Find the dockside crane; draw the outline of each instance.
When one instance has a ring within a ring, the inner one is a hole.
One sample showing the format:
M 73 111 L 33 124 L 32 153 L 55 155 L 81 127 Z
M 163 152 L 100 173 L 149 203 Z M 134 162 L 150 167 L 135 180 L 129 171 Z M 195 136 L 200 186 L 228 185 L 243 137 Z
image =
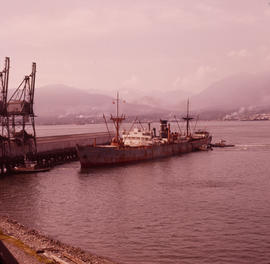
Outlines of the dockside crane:
M 11 123 L 11 129 L 10 134 L 11 140 L 15 141 L 17 144 L 22 146 L 25 157 L 26 159 L 26 154 L 29 154 L 35 157 L 37 153 L 36 133 L 35 126 L 34 101 L 35 86 L 36 72 L 36 63 L 32 63 L 32 71 L 30 75 L 26 75 L 23 80 L 19 86 L 14 92 L 8 101 L 7 108 L 8 115 Z
M 0 87 L 1 91 L 0 98 L 0 110 L 1 126 L 1 130 L 0 141 L 1 149 L 2 159 L 6 157 L 7 156 L 7 152 L 10 151 L 10 142 L 9 123 L 9 119 L 7 111 L 7 101 L 8 91 L 9 77 L 10 61 L 9 57 L 5 57 L 5 63 L 4 68 L 0 73 Z

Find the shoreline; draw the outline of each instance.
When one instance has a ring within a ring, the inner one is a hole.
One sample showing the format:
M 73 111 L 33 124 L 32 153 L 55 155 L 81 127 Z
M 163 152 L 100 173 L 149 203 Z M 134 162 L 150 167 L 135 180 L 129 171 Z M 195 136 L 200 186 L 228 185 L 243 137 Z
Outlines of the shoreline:
M 85 251 L 79 248 L 71 246 L 42 234 L 34 229 L 30 229 L 19 223 L 5 216 L 0 216 L 0 242 L 6 245 L 6 246 L 18 261 L 18 263 L 49 263 L 72 264 L 76 263 L 79 264 L 87 263 L 92 264 L 116 264 L 118 263 L 111 260 Z M 0 252 L 0 261 L 1 259 L 1 250 Z

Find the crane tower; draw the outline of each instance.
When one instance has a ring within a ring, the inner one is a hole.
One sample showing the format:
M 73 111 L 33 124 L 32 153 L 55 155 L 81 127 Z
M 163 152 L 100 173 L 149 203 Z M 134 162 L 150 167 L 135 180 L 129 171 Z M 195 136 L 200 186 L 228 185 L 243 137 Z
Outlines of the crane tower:
M 9 149 L 10 149 L 10 145 L 9 136 L 10 138 L 9 129 L 9 120 L 7 110 L 7 99 L 8 89 L 9 77 L 10 61 L 9 57 L 5 57 L 5 64 L 4 68 L 0 73 L 0 87 L 1 91 L 0 98 L 0 110 L 1 126 L 1 130 L 0 141 L 2 158 L 6 156 Z
M 24 154 L 30 154 L 35 156 L 37 153 L 36 132 L 35 127 L 35 116 L 33 107 L 34 101 L 35 84 L 36 72 L 36 63 L 32 63 L 32 71 L 30 75 L 26 75 L 23 80 L 19 86 L 14 92 L 10 98 L 7 105 L 7 112 L 11 123 L 10 126 L 10 138 L 18 144 L 22 146 Z

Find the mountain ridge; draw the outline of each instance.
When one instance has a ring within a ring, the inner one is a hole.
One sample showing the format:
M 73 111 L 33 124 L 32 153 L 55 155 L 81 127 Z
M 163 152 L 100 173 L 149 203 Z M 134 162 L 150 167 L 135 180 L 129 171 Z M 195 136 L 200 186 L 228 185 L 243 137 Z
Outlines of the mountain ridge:
M 215 116 L 214 112 L 219 112 L 218 119 L 223 113 L 237 111 L 244 108 L 249 109 L 255 109 L 256 107 L 267 108 L 270 106 L 270 73 L 265 73 L 255 74 L 241 73 L 232 75 L 215 82 L 200 93 L 196 95 L 190 96 L 190 100 L 191 110 L 201 113 L 207 113 L 211 118 Z M 37 88 L 35 96 L 35 108 L 37 116 L 61 116 L 76 115 L 99 116 L 104 113 L 107 114 L 115 113 L 115 105 L 112 104 L 114 98 L 110 96 L 94 92 L 82 90 L 62 84 L 55 84 Z M 163 116 L 172 113 L 182 112 L 186 111 L 186 101 L 177 96 L 185 93 L 180 90 L 176 91 L 163 91 L 152 96 L 142 94 L 141 98 L 134 98 L 133 103 L 120 103 L 120 111 L 128 115 L 138 116 L 158 114 Z
M 103 113 L 115 113 L 115 105 L 113 104 L 114 98 L 106 95 L 101 94 L 93 93 L 69 86 L 61 84 L 57 84 L 55 85 L 49 85 L 37 88 L 35 94 L 35 110 L 37 114 L 42 116 L 69 115 L 81 114 L 90 115 L 99 115 Z M 150 106 L 142 104 L 123 103 L 123 99 L 120 105 L 120 109 L 127 114 L 133 114 L 133 115 L 146 113 L 147 114 L 162 112 L 167 112 L 167 109 L 162 109 L 158 107 Z

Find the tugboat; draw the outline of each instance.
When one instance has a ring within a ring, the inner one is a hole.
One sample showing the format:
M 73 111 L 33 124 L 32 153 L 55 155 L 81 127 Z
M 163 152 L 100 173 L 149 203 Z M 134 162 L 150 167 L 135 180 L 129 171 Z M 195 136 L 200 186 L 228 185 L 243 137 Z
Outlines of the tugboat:
M 77 145 L 77 151 L 82 169 L 86 169 L 94 167 L 123 164 L 165 157 L 201 150 L 206 146 L 211 145 L 212 136 L 206 131 L 200 131 L 193 134 L 190 132 L 189 123 L 192 118 L 189 114 L 189 101 L 187 105 L 187 115 L 183 118 L 186 122 L 186 135 L 176 132 L 171 132 L 170 125 L 167 120 L 160 120 L 160 127 L 159 136 L 156 136 L 156 132 L 155 128 L 146 130 L 135 128 L 132 131 L 124 132 L 122 137 L 120 137 L 119 128 L 122 121 L 126 119 L 124 115 L 119 116 L 119 96 L 118 92 L 116 101 L 117 105 L 117 112 L 116 116 L 111 116 L 111 119 L 114 123 L 116 130 L 116 135 L 112 140 L 110 145 L 101 145 L 83 146 Z
M 229 147 L 233 147 L 236 145 L 232 144 L 228 144 L 227 145 L 226 140 L 220 140 L 219 142 L 212 144 L 211 143 L 211 147 L 218 147 L 222 148 Z

